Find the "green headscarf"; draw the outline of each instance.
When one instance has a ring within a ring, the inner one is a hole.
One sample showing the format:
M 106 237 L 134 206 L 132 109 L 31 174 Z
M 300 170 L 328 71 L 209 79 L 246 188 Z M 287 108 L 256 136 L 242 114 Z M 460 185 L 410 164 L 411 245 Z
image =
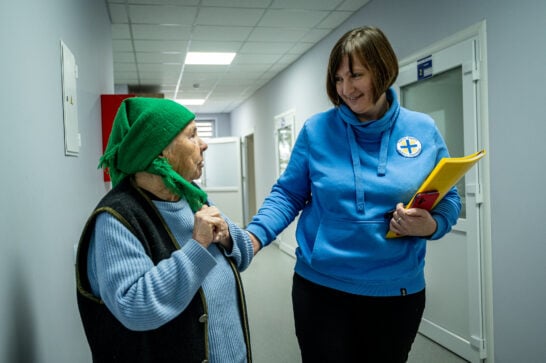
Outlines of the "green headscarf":
M 207 199 L 205 192 L 180 176 L 177 172 L 173 170 L 167 159 L 159 156 L 175 137 L 195 118 L 194 114 L 183 106 L 171 100 L 158 98 L 133 97 L 124 100 L 121 104 L 115 117 L 107 146 L 104 155 L 100 158 L 99 167 L 107 168 L 111 178 L 113 187 L 117 185 L 127 176 L 143 171 L 161 176 L 167 188 L 177 195 L 186 199 L 194 212 L 200 209 Z

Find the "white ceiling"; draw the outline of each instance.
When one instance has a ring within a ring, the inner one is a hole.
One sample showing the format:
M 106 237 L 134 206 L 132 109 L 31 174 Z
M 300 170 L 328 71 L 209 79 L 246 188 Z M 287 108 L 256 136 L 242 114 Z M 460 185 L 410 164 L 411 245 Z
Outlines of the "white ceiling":
M 137 0 L 106 0 L 112 26 L 114 69 L 114 84 L 134 86 L 145 92 L 164 93 L 166 98 L 206 98 L 203 106 L 187 106 L 195 112 L 204 113 L 224 113 L 232 110 L 318 42 L 370 0 Z M 237 52 L 234 60 L 230 66 L 211 66 L 183 65 L 187 51 L 216 52 Z

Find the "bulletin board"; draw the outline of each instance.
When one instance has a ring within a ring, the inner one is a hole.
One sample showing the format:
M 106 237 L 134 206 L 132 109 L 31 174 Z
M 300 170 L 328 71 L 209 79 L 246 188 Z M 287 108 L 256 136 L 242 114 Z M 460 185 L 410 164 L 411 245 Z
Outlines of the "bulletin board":
M 61 71 L 63 110 L 63 121 L 65 141 L 65 155 L 72 156 L 78 156 L 81 144 L 81 139 L 78 124 L 77 100 L 76 83 L 78 71 L 74 55 L 63 41 L 61 41 Z
M 295 139 L 295 110 L 290 110 L 276 116 L 275 117 L 275 140 L 277 172 L 277 177 L 283 173 L 288 164 Z

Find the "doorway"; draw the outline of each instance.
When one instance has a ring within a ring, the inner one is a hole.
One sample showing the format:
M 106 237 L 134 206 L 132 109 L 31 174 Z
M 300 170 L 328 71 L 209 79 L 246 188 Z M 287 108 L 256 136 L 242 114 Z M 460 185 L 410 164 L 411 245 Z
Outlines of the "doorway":
M 204 154 L 205 165 L 201 179 L 197 181 L 207 193 L 210 201 L 216 206 L 235 223 L 241 227 L 243 224 L 243 213 L 241 171 L 240 139 L 237 137 L 222 137 L 220 138 L 213 138 L 205 140 L 208 145 L 208 149 Z
M 242 136 L 241 145 L 242 180 L 243 190 L 243 212 L 244 228 L 248 225 L 253 217 L 257 212 L 255 176 L 254 144 L 254 134 L 253 133 Z
M 487 357 L 487 312 L 488 306 L 485 286 L 491 278 L 483 262 L 490 254 L 490 248 L 485 237 L 484 213 L 488 212 L 484 205 L 483 190 L 485 186 L 483 164 L 478 162 L 457 185 L 463 205 L 457 224 L 450 233 L 440 240 L 428 242 L 425 272 L 427 283 L 427 304 L 419 332 L 472 363 L 483 362 Z M 485 24 L 480 24 L 420 53 L 401 63 L 397 85 L 401 106 L 428 114 L 434 119 L 445 140 L 451 155 L 455 157 L 467 155 L 485 148 L 486 140 L 483 131 L 486 120 L 482 111 L 487 106 L 482 91 L 484 86 L 480 72 L 485 71 Z

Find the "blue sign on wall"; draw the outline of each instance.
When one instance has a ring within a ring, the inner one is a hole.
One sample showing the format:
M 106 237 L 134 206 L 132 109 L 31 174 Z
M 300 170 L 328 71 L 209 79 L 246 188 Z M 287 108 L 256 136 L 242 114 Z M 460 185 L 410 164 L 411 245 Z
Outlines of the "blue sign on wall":
M 426 79 L 427 78 L 432 77 L 433 73 L 432 62 L 432 57 L 430 54 L 429 56 L 422 58 L 417 61 L 417 74 L 418 80 Z

